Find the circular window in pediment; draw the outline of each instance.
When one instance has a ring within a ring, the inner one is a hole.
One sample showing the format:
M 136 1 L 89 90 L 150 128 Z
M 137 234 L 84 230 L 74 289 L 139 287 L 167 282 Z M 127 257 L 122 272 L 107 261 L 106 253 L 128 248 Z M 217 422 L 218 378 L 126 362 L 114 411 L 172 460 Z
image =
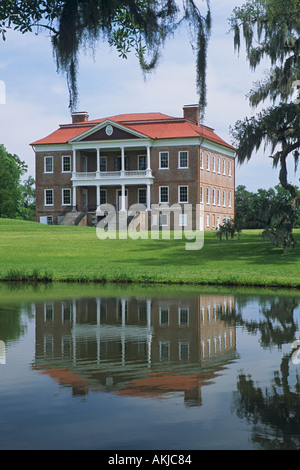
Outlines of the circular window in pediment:
M 110 136 L 113 134 L 113 127 L 111 125 L 107 125 L 106 128 L 106 133 L 109 137 Z

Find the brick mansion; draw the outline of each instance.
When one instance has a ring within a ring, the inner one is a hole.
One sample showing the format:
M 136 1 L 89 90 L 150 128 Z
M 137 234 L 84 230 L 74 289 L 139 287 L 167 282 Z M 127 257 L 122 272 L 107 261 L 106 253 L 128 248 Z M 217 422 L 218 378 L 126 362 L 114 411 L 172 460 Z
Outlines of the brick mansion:
M 102 204 L 110 204 L 118 211 L 127 211 L 134 203 L 143 205 L 148 216 L 149 228 L 185 226 L 184 214 L 179 214 L 179 220 L 175 221 L 166 208 L 176 204 L 183 208 L 188 204 L 193 208 L 193 228 L 208 230 L 214 230 L 225 220 L 234 218 L 235 184 L 235 149 L 218 136 L 213 129 L 200 123 L 198 105 L 185 105 L 181 117 L 173 117 L 159 113 L 124 114 L 98 119 L 90 120 L 87 112 L 77 112 L 72 114 L 72 123 L 60 125 L 53 133 L 32 143 L 36 161 L 36 221 L 47 224 L 97 225 L 97 215 L 97 208 Z M 150 212 L 154 204 L 159 209 L 158 215 Z M 201 215 L 196 213 L 201 207 Z

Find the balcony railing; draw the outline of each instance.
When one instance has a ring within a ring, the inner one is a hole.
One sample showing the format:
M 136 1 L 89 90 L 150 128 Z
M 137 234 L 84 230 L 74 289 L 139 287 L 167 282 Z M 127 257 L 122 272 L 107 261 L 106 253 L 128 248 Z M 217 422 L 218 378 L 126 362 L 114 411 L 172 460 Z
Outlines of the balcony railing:
M 76 172 L 72 174 L 72 179 L 83 180 L 103 179 L 107 180 L 111 179 L 133 178 L 131 179 L 139 178 L 143 178 L 152 177 L 152 170 L 135 170 L 131 171 L 118 171 L 96 172 Z

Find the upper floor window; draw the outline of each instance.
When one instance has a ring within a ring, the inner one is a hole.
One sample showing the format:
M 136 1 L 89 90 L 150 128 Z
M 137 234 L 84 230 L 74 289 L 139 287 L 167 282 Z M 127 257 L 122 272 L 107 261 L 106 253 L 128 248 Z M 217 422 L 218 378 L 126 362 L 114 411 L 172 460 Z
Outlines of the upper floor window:
M 44 172 L 47 173 L 53 173 L 53 157 L 51 156 L 47 156 L 45 157 L 44 158 Z
M 52 206 L 53 204 L 53 189 L 45 189 L 44 196 L 44 202 L 45 206 Z
M 223 205 L 225 208 L 226 204 L 226 192 L 227 191 L 223 190 Z
M 223 159 L 223 175 L 227 174 L 226 173 L 226 161 L 227 160 Z
M 220 173 L 220 158 L 218 155 L 217 160 L 217 172 Z
M 186 151 L 180 151 L 179 154 L 179 158 L 178 167 L 181 168 L 188 168 L 188 152 Z
M 146 156 L 144 155 L 139 155 L 138 158 L 138 170 L 146 170 L 147 165 L 146 164 Z
M 212 157 L 212 162 L 213 172 L 217 171 L 216 170 L 216 159 L 214 154 Z
M 100 172 L 106 172 L 107 170 L 107 157 L 105 156 L 100 156 Z
M 231 207 L 231 191 L 229 191 L 228 194 L 228 206 Z
M 213 188 L 212 193 L 212 204 L 215 205 L 216 203 L 216 192 L 215 188 Z
M 203 159 L 204 159 L 203 155 L 203 151 L 201 151 L 200 154 L 200 169 L 203 169 L 204 167 L 204 163 Z
M 159 157 L 159 168 L 162 169 L 168 169 L 169 167 L 169 153 L 167 152 L 160 152 Z
M 210 171 L 210 156 L 211 155 L 207 154 L 206 167 L 207 171 Z
M 138 191 L 138 203 L 141 204 L 146 205 L 147 201 L 146 188 L 139 188 Z
M 181 203 L 188 203 L 188 186 L 179 186 L 178 191 L 178 202 Z
M 71 172 L 71 156 L 63 156 L 62 159 L 62 172 Z
M 231 160 L 228 160 L 228 175 L 231 176 Z
M 159 189 L 159 202 L 162 203 L 168 203 L 169 201 L 169 187 L 167 186 L 161 186 Z
M 217 192 L 217 205 L 220 206 L 220 189 L 218 189 Z

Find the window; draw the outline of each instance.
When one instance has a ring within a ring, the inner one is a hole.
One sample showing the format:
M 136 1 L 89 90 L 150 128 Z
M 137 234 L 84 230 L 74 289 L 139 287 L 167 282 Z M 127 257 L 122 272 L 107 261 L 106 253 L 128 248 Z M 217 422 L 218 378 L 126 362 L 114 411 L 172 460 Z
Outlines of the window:
M 220 206 L 220 189 L 218 189 L 217 192 L 217 205 Z
M 201 150 L 200 155 L 200 169 L 203 169 L 204 168 L 203 163 L 203 153 Z
M 226 175 L 226 161 L 227 160 L 223 159 L 223 175 Z
M 160 214 L 160 226 L 168 226 L 168 215 L 166 214 Z
M 179 154 L 179 168 L 188 168 L 188 152 L 186 151 L 180 151 Z
M 189 344 L 188 342 L 184 342 L 180 341 L 179 344 L 179 360 L 188 360 L 189 358 Z
M 159 188 L 159 202 L 162 203 L 168 203 L 169 201 L 169 187 L 167 186 L 163 186 Z
M 179 307 L 178 312 L 178 322 L 180 326 L 188 326 L 189 322 L 189 309 L 186 307 Z
M 200 186 L 200 203 L 204 203 L 204 197 L 203 190 L 203 186 Z
M 167 152 L 160 152 L 159 157 L 159 168 L 162 169 L 168 169 L 169 167 L 169 153 Z
M 52 206 L 53 204 L 53 189 L 45 189 L 44 198 L 45 202 L 45 206 Z
M 71 189 L 69 188 L 65 189 L 62 189 L 62 205 L 71 205 Z
M 215 160 L 215 155 L 212 156 L 212 160 L 213 172 L 217 171 L 216 170 L 216 160 L 215 162 L 216 158 Z
M 231 207 L 231 191 L 229 191 L 228 194 L 228 206 Z
M 146 190 L 146 188 L 139 188 L 138 191 L 138 203 L 141 204 L 146 205 L 147 201 Z
M 71 156 L 63 156 L 62 159 L 62 172 L 71 172 Z
M 106 189 L 100 189 L 100 205 L 102 204 L 106 204 L 107 202 L 107 193 Z
M 226 204 L 226 192 L 227 191 L 223 190 L 223 205 L 225 208 Z
M 217 171 L 219 175 L 220 173 L 220 157 L 217 157 Z
M 47 216 L 47 225 L 53 225 L 53 216 Z
M 107 157 L 105 156 L 100 156 L 100 172 L 106 172 L 107 170 Z
M 179 227 L 186 227 L 187 225 L 187 214 L 179 214 Z
M 178 202 L 181 203 L 188 203 L 188 186 L 179 186 L 178 190 L 179 194 L 178 195 Z
M 206 192 L 206 200 L 207 204 L 210 204 L 210 189 L 211 188 L 207 187 Z
M 206 222 L 207 227 L 209 227 L 210 223 L 209 213 L 208 215 L 207 213 Z
M 44 172 L 47 173 L 53 173 L 53 157 L 51 156 L 47 156 L 45 157 L 44 158 Z
M 161 307 L 159 313 L 159 321 L 160 325 L 168 325 L 169 323 L 169 309 L 167 308 Z
M 206 167 L 207 171 L 210 171 L 210 156 L 211 155 L 207 154 L 207 157 L 206 164 L 207 162 Z
M 232 161 L 228 160 L 228 175 L 231 176 L 231 162 Z
M 144 155 L 139 155 L 138 158 L 138 170 L 146 170 L 147 167 L 146 162 L 146 156 Z
M 215 188 L 213 188 L 212 193 L 212 204 L 215 205 L 216 205 L 216 192 Z

